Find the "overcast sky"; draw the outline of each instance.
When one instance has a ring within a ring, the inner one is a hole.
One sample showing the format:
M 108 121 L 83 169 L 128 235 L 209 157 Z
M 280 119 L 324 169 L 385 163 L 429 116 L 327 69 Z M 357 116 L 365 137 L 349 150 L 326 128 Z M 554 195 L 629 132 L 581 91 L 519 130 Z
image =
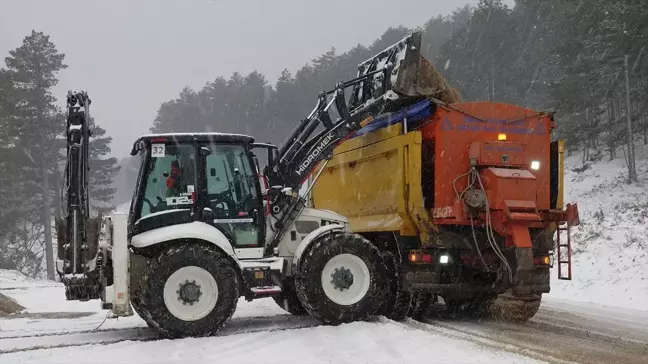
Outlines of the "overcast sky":
M 176 97 L 185 85 L 198 90 L 207 82 L 221 75 L 227 78 L 235 71 L 245 74 L 257 69 L 273 84 L 283 68 L 294 72 L 313 58 L 334 46 L 340 54 L 359 43 L 369 45 L 390 26 L 403 25 L 409 27 L 421 26 L 430 18 L 439 14 L 445 15 L 468 3 L 476 4 L 477 0 L 166 0 L 0 0 L 0 52 L 3 61 L 8 51 L 21 45 L 22 38 L 34 30 L 47 32 L 60 52 L 66 55 L 65 62 L 70 67 L 59 74 L 60 82 L 54 92 L 62 108 L 67 89 L 87 89 L 92 99 L 91 113 L 114 139 L 112 146 L 113 155 L 120 157 L 128 155 L 132 143 L 139 134 L 147 133 L 161 103 Z M 503 2 L 512 5 L 513 0 Z

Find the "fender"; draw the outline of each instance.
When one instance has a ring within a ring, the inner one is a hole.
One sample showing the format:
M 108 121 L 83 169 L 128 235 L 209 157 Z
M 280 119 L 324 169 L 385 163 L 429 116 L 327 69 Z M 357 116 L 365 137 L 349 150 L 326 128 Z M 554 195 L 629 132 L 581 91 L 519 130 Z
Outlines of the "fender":
M 132 237 L 130 245 L 136 248 L 143 248 L 164 242 L 181 238 L 192 239 L 198 239 L 206 241 L 220 248 L 227 254 L 232 257 L 238 262 L 238 260 L 230 243 L 223 233 L 214 227 L 203 222 L 196 221 L 190 223 L 178 224 L 159 228 L 141 233 Z
M 330 232 L 337 230 L 342 231 L 346 230 L 344 225 L 338 224 L 330 224 L 318 228 L 314 230 L 304 237 L 304 238 L 299 244 L 295 252 L 293 259 L 293 273 L 299 264 L 301 256 L 304 252 L 316 238 Z

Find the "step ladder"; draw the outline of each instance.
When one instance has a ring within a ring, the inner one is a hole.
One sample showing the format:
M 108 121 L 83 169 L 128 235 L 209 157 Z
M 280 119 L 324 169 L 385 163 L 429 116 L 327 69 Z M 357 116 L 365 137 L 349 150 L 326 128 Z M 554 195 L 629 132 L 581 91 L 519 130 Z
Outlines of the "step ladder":
M 571 237 L 570 230 L 571 232 L 571 227 L 568 222 L 564 226 L 558 223 L 556 233 L 557 235 L 556 240 L 558 271 L 558 280 L 572 280 L 572 258 Z M 563 232 L 566 233 L 566 240 L 564 243 L 561 237 Z M 563 274 L 563 268 L 567 270 L 566 274 Z

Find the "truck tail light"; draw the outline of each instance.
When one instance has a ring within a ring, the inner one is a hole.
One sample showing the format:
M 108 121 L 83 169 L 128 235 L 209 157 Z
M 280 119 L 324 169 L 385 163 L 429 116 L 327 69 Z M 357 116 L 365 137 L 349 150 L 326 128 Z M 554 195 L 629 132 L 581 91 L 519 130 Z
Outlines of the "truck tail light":
M 408 260 L 412 263 L 418 263 L 431 264 L 434 260 L 434 259 L 433 255 L 429 253 L 425 253 L 417 251 L 410 252 Z

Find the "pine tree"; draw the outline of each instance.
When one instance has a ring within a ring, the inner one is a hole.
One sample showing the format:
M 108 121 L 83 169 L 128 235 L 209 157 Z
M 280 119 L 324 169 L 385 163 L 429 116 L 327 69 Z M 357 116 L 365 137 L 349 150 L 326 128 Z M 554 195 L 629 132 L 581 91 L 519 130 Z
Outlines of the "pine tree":
M 11 259 L 8 245 L 5 239 L 13 230 L 15 225 L 15 219 L 18 215 L 14 213 L 14 194 L 17 185 L 15 177 L 16 173 L 14 151 L 12 138 L 9 132 L 9 123 L 14 113 L 14 105 L 13 100 L 14 92 L 13 87 L 8 74 L 5 70 L 0 69 L 0 172 L 0 212 L 0 269 L 16 269 L 15 265 Z
M 63 132 L 63 124 L 55 118 L 57 114 L 56 99 L 51 95 L 51 90 L 58 82 L 55 74 L 68 67 L 63 62 L 65 55 L 59 53 L 49 37 L 42 32 L 32 31 L 30 35 L 25 37 L 21 46 L 9 52 L 10 56 L 4 59 L 15 90 L 17 109 L 14 117 L 11 121 L 8 130 L 14 137 L 15 147 L 26 154 L 30 163 L 24 165 L 19 176 L 23 182 L 22 195 L 26 200 L 22 233 L 17 236 L 22 242 L 26 252 L 34 253 L 30 263 L 25 266 L 38 271 L 44 249 L 46 254 L 47 275 L 49 279 L 54 279 L 53 253 L 51 231 L 51 199 L 54 185 L 50 181 L 52 171 L 56 169 L 61 157 L 55 138 Z
M 90 151 L 89 160 L 90 173 L 88 179 L 91 208 L 103 216 L 114 209 L 112 202 L 116 190 L 113 186 L 114 178 L 119 172 L 121 168 L 116 157 L 105 157 L 111 152 L 110 145 L 112 141 L 112 137 L 106 135 L 106 130 L 97 125 L 91 116 L 89 124 L 92 135 L 90 138 L 89 153 Z

